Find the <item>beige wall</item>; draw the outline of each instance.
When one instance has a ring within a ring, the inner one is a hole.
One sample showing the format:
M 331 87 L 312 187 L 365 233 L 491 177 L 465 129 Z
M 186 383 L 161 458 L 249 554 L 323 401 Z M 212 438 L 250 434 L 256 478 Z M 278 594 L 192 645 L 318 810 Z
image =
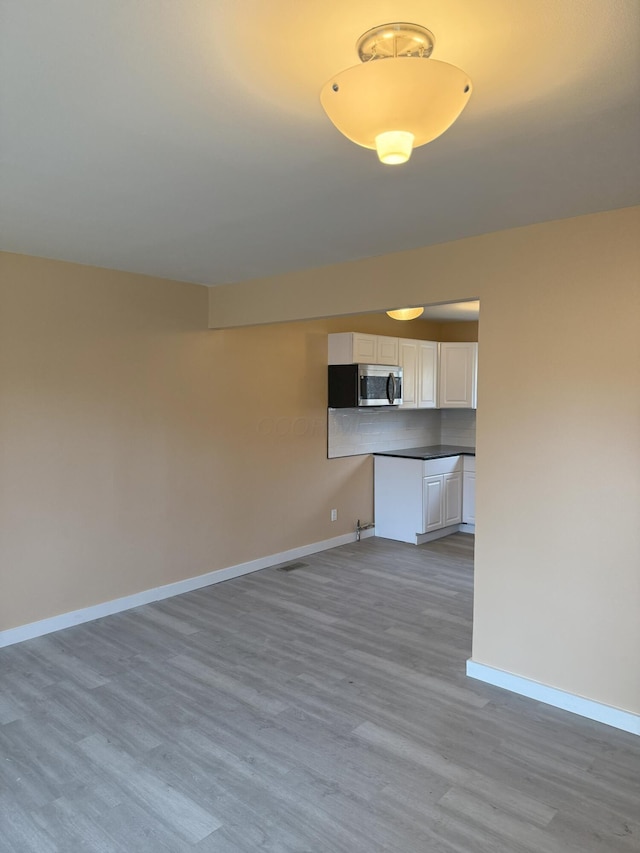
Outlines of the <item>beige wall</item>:
M 5 254 L 0 275 L 0 443 L 3 463 L 0 484 L 0 627 L 7 628 L 343 533 L 359 518 L 372 517 L 370 459 L 326 459 L 325 361 L 327 332 L 357 328 L 393 335 L 397 326 L 384 318 L 345 318 L 206 332 L 206 292 L 204 288 Z M 299 275 L 294 277 L 213 290 L 210 315 L 231 325 L 373 310 L 403 304 L 481 297 L 476 590 L 473 656 L 475 660 L 640 714 L 640 375 L 639 208 L 540 225 Z M 328 522 L 332 506 L 339 507 L 339 522 Z
M 391 305 L 450 301 L 478 296 L 481 301 L 479 376 L 476 572 L 473 659 L 613 706 L 640 713 L 640 245 L 640 208 L 630 208 L 507 231 L 394 255 L 211 290 L 210 324 L 225 325 L 382 309 Z
M 372 519 L 372 461 L 368 458 L 326 460 L 326 367 L 328 331 L 353 329 L 396 335 L 404 327 L 381 315 L 212 332 L 206 329 L 207 293 L 206 288 L 6 253 L 0 256 L 0 591 L 0 630 L 353 531 L 357 519 Z M 439 327 L 426 323 L 406 325 L 416 337 L 430 337 Z M 340 510 L 337 523 L 328 521 L 333 506 Z
M 435 332 L 435 340 L 443 342 L 453 342 L 478 341 L 479 326 L 479 322 L 463 321 L 456 321 L 454 322 L 443 322 L 439 323 Z

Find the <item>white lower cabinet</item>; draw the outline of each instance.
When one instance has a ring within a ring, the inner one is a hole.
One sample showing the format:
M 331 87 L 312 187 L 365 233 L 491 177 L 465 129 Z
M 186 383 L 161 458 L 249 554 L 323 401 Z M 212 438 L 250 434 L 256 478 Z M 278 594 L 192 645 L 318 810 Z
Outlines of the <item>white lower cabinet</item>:
M 463 464 L 463 515 L 462 520 L 464 524 L 475 525 L 475 457 L 465 456 Z
M 397 457 L 375 456 L 375 527 L 377 536 L 417 544 L 454 532 L 462 522 L 463 504 L 463 460 L 467 457 L 456 456 L 424 461 Z

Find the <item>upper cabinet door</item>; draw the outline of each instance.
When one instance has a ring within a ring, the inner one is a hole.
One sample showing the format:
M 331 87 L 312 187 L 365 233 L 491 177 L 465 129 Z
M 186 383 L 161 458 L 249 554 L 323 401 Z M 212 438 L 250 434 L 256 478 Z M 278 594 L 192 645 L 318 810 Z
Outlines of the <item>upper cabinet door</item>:
M 403 370 L 402 384 L 403 396 L 403 402 L 400 408 L 417 408 L 418 404 L 418 351 L 419 341 L 408 339 L 399 339 L 399 364 Z
M 368 364 L 380 364 L 397 366 L 399 363 L 398 338 L 359 333 L 333 333 L 328 336 L 328 364 L 351 364 L 355 363 Z
M 403 370 L 403 401 L 402 408 L 437 408 L 437 376 L 438 346 L 437 342 L 399 338 L 399 363 Z
M 477 343 L 464 342 L 466 343 L 440 343 L 439 372 L 439 408 L 477 408 Z
M 377 358 L 377 344 L 378 340 L 377 336 L 373 335 L 354 333 L 352 337 L 353 338 L 352 363 L 374 364 L 378 363 Z
M 377 357 L 375 363 L 396 366 L 399 364 L 399 342 L 398 338 L 382 336 L 377 336 Z
M 438 360 L 438 342 L 426 341 L 418 341 L 418 371 L 417 408 L 436 408 L 438 403 L 437 398 Z

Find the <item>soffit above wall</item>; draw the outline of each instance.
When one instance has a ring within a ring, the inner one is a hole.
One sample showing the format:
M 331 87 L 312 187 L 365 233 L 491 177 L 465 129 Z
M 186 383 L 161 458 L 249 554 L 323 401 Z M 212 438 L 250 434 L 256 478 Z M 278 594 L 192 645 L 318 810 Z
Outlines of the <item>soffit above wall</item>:
M 480 304 L 478 300 L 468 301 L 425 306 L 424 313 L 420 319 L 425 320 L 446 322 L 457 321 L 475 321 L 479 320 Z
M 114 0 L 78 3 L 73 0 L 4 0 L 0 52 L 1 103 L 0 228 L 4 249 L 206 284 L 233 282 L 410 249 L 521 225 L 636 204 L 640 196 L 637 148 L 640 141 L 639 6 L 633 0 L 490 0 L 472 4 L 458 0 L 408 0 L 390 5 L 384 0 L 268 0 L 222 0 L 218 2 L 136 3 Z M 391 17 L 423 23 L 436 33 L 434 57 L 461 66 L 474 80 L 474 95 L 459 121 L 441 138 L 417 151 L 404 167 L 381 167 L 373 153 L 352 145 L 333 128 L 319 105 L 318 90 L 330 75 L 357 62 L 354 43 L 362 32 Z
M 640 230 L 640 210 L 638 206 L 511 229 L 394 254 L 389 254 L 331 266 L 298 271 L 268 278 L 209 288 L 209 327 L 218 329 L 386 311 L 389 307 L 444 304 L 479 298 L 484 314 L 499 293 L 499 300 L 517 300 L 522 316 L 526 316 L 528 302 L 536 300 L 538 291 L 553 281 L 560 299 L 570 283 L 598 276 L 612 288 L 637 283 L 637 277 L 625 282 L 630 270 L 638 267 L 638 234 Z M 420 318 L 409 323 L 421 324 Z

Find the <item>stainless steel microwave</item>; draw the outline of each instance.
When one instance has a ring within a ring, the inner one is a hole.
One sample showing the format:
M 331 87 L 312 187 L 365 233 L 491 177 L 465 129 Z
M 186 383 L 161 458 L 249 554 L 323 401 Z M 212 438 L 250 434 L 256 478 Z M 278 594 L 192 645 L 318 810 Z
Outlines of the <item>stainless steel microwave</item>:
M 367 406 L 381 406 L 398 405 L 402 403 L 402 368 L 398 366 L 359 364 L 346 364 L 342 365 L 328 365 L 328 407 L 333 408 L 341 408 Z

